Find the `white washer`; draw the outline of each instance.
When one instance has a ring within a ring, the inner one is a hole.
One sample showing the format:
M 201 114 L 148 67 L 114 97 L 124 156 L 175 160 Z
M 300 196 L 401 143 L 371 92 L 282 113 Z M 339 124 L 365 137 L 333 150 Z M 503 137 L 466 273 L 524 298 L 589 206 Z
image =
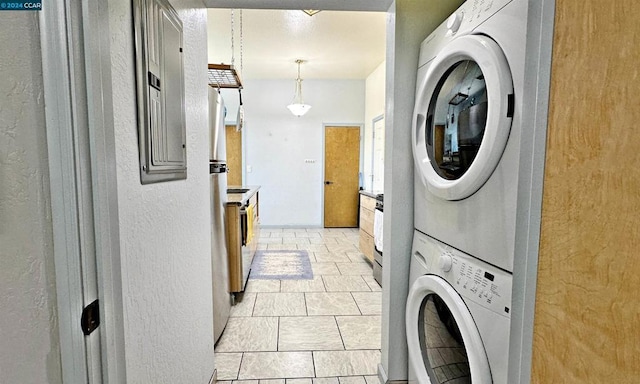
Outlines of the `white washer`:
M 461 384 L 465 383 L 482 384 L 507 384 L 507 378 L 512 277 L 511 274 L 459 251 L 416 231 L 414 236 L 411 260 L 410 287 L 406 310 L 406 328 L 409 356 L 409 383 L 428 384 Z
M 415 166 L 415 229 L 507 271 L 513 271 L 516 201 L 520 139 L 527 7 L 527 0 L 468 0 L 421 44 L 412 137 Z

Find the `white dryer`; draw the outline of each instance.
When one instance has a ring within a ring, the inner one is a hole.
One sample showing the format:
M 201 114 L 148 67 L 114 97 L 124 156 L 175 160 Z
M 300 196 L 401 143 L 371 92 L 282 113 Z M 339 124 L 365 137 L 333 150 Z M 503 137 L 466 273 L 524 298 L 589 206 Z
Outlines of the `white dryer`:
M 406 328 L 409 357 L 409 383 L 428 384 L 491 384 L 507 384 L 507 378 L 512 277 L 510 273 L 483 262 L 416 231 L 414 236 L 411 260 L 410 287 L 406 310 Z
M 513 271 L 516 202 L 522 106 L 527 0 L 468 0 L 421 44 L 412 137 L 415 166 L 415 229 L 507 271 Z

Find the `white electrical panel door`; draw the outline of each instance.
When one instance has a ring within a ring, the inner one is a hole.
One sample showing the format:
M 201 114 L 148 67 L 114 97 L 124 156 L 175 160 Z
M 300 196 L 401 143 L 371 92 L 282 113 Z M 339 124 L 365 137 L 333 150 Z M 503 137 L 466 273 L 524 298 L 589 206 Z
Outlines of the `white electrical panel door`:
M 184 95 L 183 41 L 182 24 L 175 10 L 166 0 L 134 0 L 134 23 L 136 30 L 136 46 L 140 164 L 141 182 L 144 184 L 186 178 L 186 133 Z

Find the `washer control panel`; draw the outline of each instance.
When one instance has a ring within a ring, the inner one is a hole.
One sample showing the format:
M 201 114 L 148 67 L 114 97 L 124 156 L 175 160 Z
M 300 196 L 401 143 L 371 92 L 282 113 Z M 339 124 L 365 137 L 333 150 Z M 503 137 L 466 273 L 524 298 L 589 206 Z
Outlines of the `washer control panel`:
M 419 255 L 425 272 L 439 276 L 445 280 L 464 298 L 507 318 L 511 317 L 512 274 L 458 250 L 432 238 L 416 231 L 414 237 L 414 256 Z
M 460 295 L 475 302 L 480 305 L 506 317 L 510 317 L 512 278 L 511 274 L 494 267 L 470 256 L 462 254 L 456 250 L 442 250 L 440 258 L 451 259 L 451 268 L 447 271 L 441 269 L 440 275 L 452 285 Z

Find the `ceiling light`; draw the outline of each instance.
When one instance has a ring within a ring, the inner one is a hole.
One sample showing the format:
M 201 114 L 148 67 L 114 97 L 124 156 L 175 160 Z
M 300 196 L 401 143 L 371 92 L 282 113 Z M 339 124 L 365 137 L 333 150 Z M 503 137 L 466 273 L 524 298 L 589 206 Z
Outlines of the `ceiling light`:
M 322 11 L 320 10 L 314 10 L 310 9 L 308 10 L 301 10 L 305 13 L 310 16 L 312 16 Z
M 300 76 L 300 64 L 305 61 L 298 59 L 294 62 L 296 62 L 298 66 L 298 76 L 296 79 L 296 89 L 293 101 L 290 105 L 286 106 L 294 115 L 299 117 L 304 115 L 311 109 L 310 105 L 304 103 L 302 96 L 302 80 Z

